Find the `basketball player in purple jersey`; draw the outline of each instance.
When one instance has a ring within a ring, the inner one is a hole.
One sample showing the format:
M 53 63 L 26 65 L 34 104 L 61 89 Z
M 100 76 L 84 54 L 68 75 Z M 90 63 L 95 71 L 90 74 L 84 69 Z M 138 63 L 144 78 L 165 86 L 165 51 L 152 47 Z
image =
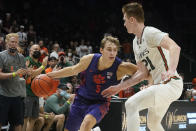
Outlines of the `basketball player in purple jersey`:
M 118 58 L 116 56 L 120 45 L 118 39 L 111 36 L 105 36 L 101 42 L 100 50 L 101 54 L 90 54 L 82 57 L 79 63 L 73 66 L 64 68 L 58 71 L 51 72 L 47 74 L 49 76 L 53 78 L 69 77 L 70 76 L 76 75 L 81 72 L 81 83 L 76 93 L 76 96 L 71 108 L 65 128 L 65 131 L 89 131 L 93 128 L 96 123 L 100 122 L 103 117 L 105 116 L 109 109 L 110 101 L 110 97 L 109 99 L 102 97 L 101 92 L 105 89 L 112 85 L 114 85 L 126 74 L 131 75 L 136 72 L 137 68 L 135 65 L 127 62 L 123 62 Z

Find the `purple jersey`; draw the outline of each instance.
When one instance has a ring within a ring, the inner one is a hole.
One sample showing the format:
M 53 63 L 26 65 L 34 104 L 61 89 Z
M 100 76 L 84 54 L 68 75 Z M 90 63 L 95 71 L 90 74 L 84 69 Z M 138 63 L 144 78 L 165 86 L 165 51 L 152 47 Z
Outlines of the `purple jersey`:
M 120 63 L 122 62 L 117 56 L 113 64 L 110 68 L 103 70 L 102 71 L 98 70 L 98 64 L 99 60 L 102 55 L 100 54 L 94 54 L 94 55 L 89 66 L 85 71 L 81 73 L 81 83 L 77 92 L 78 95 L 86 99 L 96 101 L 106 101 L 106 98 L 102 97 L 101 92 L 105 89 L 112 85 L 118 84 L 117 83 L 117 79 L 116 72 Z
M 113 64 L 110 68 L 100 71 L 98 69 L 98 63 L 99 59 L 101 56 L 101 54 L 94 54 L 94 55 L 91 62 L 89 66 L 85 71 L 81 73 L 81 84 L 77 91 L 77 94 L 71 107 L 66 124 L 65 128 L 69 130 L 70 131 L 78 131 L 83 120 L 86 115 L 89 114 L 95 117 L 97 123 L 101 121 L 102 119 L 107 113 L 109 109 L 110 102 L 105 99 L 107 98 L 103 98 L 101 94 L 102 91 L 112 85 L 118 84 L 117 83 L 117 79 L 116 72 L 118 67 L 121 62 L 120 58 L 116 58 Z

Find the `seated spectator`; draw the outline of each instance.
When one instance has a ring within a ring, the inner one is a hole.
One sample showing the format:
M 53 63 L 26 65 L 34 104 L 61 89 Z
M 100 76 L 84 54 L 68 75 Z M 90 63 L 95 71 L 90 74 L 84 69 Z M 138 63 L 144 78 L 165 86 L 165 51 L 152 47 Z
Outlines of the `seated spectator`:
M 185 93 L 185 95 L 186 99 L 190 99 L 188 100 L 192 101 L 196 100 L 196 78 L 193 78 L 192 83 L 192 87 L 193 85 L 192 89 L 188 89 Z
M 74 95 L 70 94 L 68 94 L 65 90 L 59 89 L 58 89 L 56 93 L 48 97 L 45 103 L 44 107 L 44 111 L 48 113 L 54 112 L 53 113 L 55 114 L 54 121 L 56 124 L 56 129 L 57 131 L 61 131 L 62 130 L 64 126 L 65 116 L 67 116 L 67 115 L 69 111 L 71 101 L 73 101 Z
M 49 131 L 54 121 L 55 115 L 54 113 L 47 113 L 45 112 L 41 113 L 40 111 L 39 116 L 39 117 L 35 122 L 35 124 L 33 128 L 33 131 L 41 131 L 43 127 L 43 131 Z
M 35 122 L 33 129 L 33 131 L 41 131 L 43 128 L 43 131 L 49 131 L 49 130 L 51 127 L 54 121 L 55 114 L 53 113 L 48 113 L 44 112 L 44 108 L 43 108 L 45 101 L 42 97 L 40 98 L 39 99 L 39 103 L 40 109 L 39 116 Z

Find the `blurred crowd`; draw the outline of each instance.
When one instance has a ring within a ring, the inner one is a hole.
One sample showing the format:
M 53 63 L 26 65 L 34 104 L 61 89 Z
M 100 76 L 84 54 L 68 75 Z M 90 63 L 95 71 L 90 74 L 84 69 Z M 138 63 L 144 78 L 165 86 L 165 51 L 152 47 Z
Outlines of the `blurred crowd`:
M 118 55 L 121 58 L 125 61 L 135 63 L 134 57 L 132 49 L 132 36 L 128 36 L 122 28 L 118 28 L 121 23 L 121 19 L 117 19 L 117 15 L 121 13 L 121 11 L 117 9 L 113 8 L 112 11 L 119 13 L 114 13 L 108 12 L 103 15 L 105 17 L 104 22 L 100 21 L 99 15 L 95 10 L 95 2 L 89 0 L 87 6 L 93 8 L 89 8 L 90 12 L 95 12 L 95 15 L 88 14 L 84 1 L 77 3 L 76 6 L 81 9 L 84 9 L 84 12 L 80 12 L 80 14 L 83 14 L 83 20 L 80 20 L 88 23 L 82 23 L 83 27 L 74 22 L 79 20 L 77 18 L 66 21 L 68 22 L 59 21 L 56 23 L 53 21 L 49 21 L 46 23 L 41 22 L 39 18 L 33 21 L 26 17 L 25 17 L 7 12 L 0 15 L 0 51 L 6 50 L 5 40 L 5 36 L 9 33 L 17 33 L 19 37 L 19 43 L 18 52 L 22 54 L 26 57 L 33 57 L 42 63 L 45 57 L 48 56 L 48 61 L 46 66 L 44 70 L 45 73 L 53 71 L 56 67 L 60 69 L 73 65 L 77 64 L 82 56 L 92 53 L 99 52 L 99 40 L 102 35 L 108 35 L 102 32 L 108 32 L 117 36 L 122 36 L 118 39 L 120 39 L 122 47 Z M 80 84 L 79 75 L 74 77 L 64 78 L 60 79 L 60 84 L 58 89 L 56 93 L 52 95 L 47 98 L 40 98 L 39 113 L 39 117 L 32 122 L 29 118 L 26 122 L 26 126 L 23 127 L 23 131 L 27 130 L 28 131 L 32 129 L 36 131 L 42 130 L 46 131 L 52 129 L 59 131 L 63 129 L 64 124 L 66 120 L 67 113 L 69 112 L 69 108 L 74 96 L 76 90 L 79 84 Z M 144 81 L 124 91 L 121 91 L 118 96 L 126 98 L 131 96 L 140 90 L 137 88 L 147 85 L 148 81 Z M 62 16 L 61 8 L 63 8 L 61 2 L 57 2 L 58 10 L 53 11 L 51 10 L 44 10 L 42 13 L 38 8 L 36 13 L 40 13 L 39 17 L 44 17 L 45 20 L 44 13 L 51 13 L 54 17 L 57 13 L 59 15 L 55 16 L 61 18 Z M 187 87 L 186 87 L 180 99 L 189 99 L 194 100 L 193 96 L 190 92 L 186 94 L 186 89 L 195 88 L 195 80 Z M 36 57 L 35 52 L 30 53 L 30 50 L 34 44 L 39 45 L 39 52 Z M 28 13 L 34 13 L 29 10 L 33 8 L 26 1 L 25 5 Z M 43 0 L 42 6 L 47 5 L 47 8 L 54 6 L 50 2 L 46 4 Z M 69 14 L 75 16 L 77 15 L 77 11 L 69 10 Z M 103 5 L 103 8 L 107 7 L 112 1 L 107 1 L 106 5 Z M 98 28 L 97 24 L 101 25 L 104 23 L 104 25 L 102 28 Z M 50 25 L 47 28 L 47 29 L 42 26 L 44 24 Z M 150 16 L 153 15 L 151 14 L 147 10 L 147 15 Z M 74 23 L 71 27 L 69 23 Z M 100 36 L 95 37 L 98 33 Z M 65 34 L 63 38 L 61 34 Z M 40 22 L 40 25 L 35 25 Z M 150 8 L 151 6 L 149 3 L 148 5 Z M 44 33 L 48 31 L 47 35 Z

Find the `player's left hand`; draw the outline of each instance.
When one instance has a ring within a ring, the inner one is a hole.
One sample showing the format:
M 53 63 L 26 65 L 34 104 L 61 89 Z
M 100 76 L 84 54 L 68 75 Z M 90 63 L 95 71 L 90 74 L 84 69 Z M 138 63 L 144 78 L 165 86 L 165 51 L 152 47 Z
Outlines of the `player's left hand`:
M 163 72 L 161 75 L 162 81 L 166 81 L 167 80 L 171 77 L 175 76 L 175 71 L 169 70 L 167 72 Z
M 114 85 L 116 86 L 111 86 L 108 88 L 102 91 L 102 93 L 101 93 L 103 97 L 109 98 L 114 95 L 116 94 L 121 90 L 119 85 Z

